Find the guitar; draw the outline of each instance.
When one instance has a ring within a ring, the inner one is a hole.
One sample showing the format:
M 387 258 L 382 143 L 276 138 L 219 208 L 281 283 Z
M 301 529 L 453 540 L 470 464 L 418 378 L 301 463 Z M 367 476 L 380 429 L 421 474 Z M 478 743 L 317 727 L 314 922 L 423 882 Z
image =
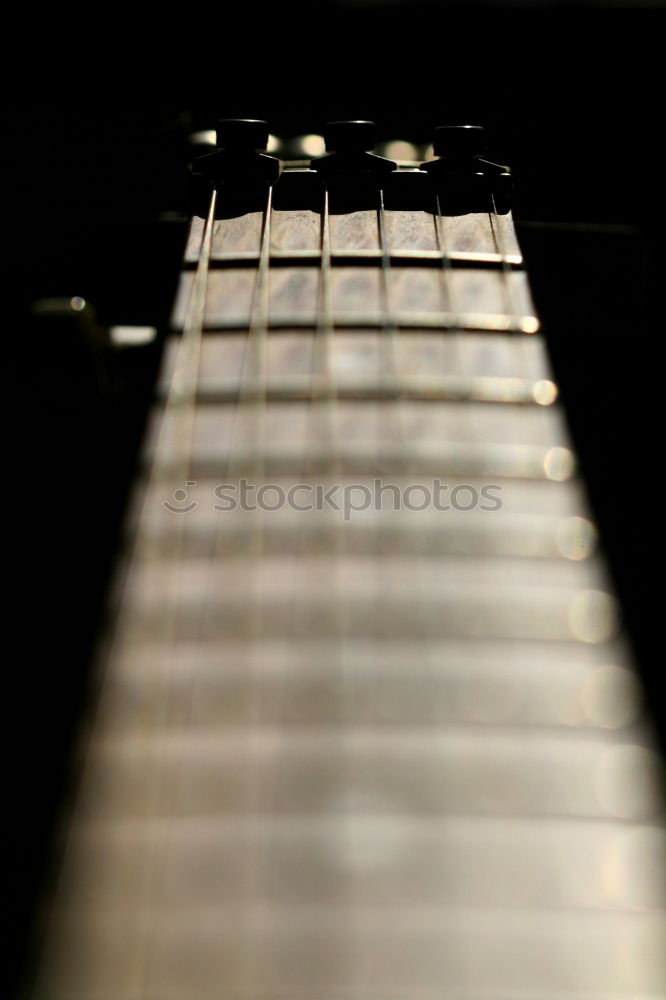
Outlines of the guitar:
M 508 170 L 485 159 L 480 129 L 438 128 L 431 154 L 396 143 L 374 154 L 370 122 L 331 123 L 324 153 L 317 136 L 291 142 L 290 161 L 268 155 L 264 122 L 221 122 L 217 149 L 195 163 L 192 186 L 194 210 L 128 532 L 133 539 L 119 588 L 117 619 L 100 662 L 99 693 L 82 748 L 82 771 L 33 995 L 64 1000 L 221 998 L 656 997 L 664 992 L 663 806 L 658 759 L 567 434 L 511 216 Z

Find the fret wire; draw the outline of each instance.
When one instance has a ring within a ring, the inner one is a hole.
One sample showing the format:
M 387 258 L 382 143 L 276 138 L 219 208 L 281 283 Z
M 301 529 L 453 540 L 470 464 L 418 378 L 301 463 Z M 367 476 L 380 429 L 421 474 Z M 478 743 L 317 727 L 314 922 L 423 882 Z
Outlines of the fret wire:
M 312 384 L 313 377 L 285 377 L 267 384 L 265 389 L 252 383 L 245 388 L 245 399 L 258 392 L 265 392 L 266 402 L 289 402 L 295 400 L 310 401 L 315 391 L 322 400 L 332 397 L 336 400 L 374 399 L 379 401 L 400 400 L 421 400 L 425 402 L 447 401 L 456 402 L 471 401 L 485 403 L 505 403 L 513 405 L 547 405 L 554 400 L 542 401 L 538 399 L 538 387 L 544 385 L 544 380 L 536 380 L 530 377 L 513 377 L 471 376 L 467 379 L 456 375 L 437 378 L 399 377 L 396 382 L 389 379 L 365 383 L 355 382 L 353 386 L 338 383 L 330 388 L 322 381 L 316 382 L 316 389 Z M 200 406 L 237 402 L 240 398 L 238 384 L 200 390 L 196 400 Z M 520 341 L 520 348 L 524 347 L 526 342 Z
M 485 252 L 481 253 L 470 251 L 451 251 L 449 257 L 452 267 L 459 267 L 498 270 L 506 264 L 513 269 L 521 269 L 522 259 L 516 255 Z M 367 248 L 361 249 L 337 249 L 330 252 L 330 263 L 334 266 L 373 266 L 381 262 L 382 254 L 380 250 Z M 284 267 L 302 266 L 307 267 L 321 267 L 321 252 L 316 250 L 274 250 L 270 250 L 271 266 Z M 438 267 L 440 263 L 439 251 L 427 250 L 393 249 L 388 252 L 394 266 Z M 209 265 L 212 271 L 227 268 L 250 268 L 257 264 L 260 255 L 258 251 L 237 251 L 212 254 Z M 183 265 L 185 270 L 194 270 L 199 258 L 186 260 Z
M 398 329 L 420 330 L 463 329 L 467 331 L 490 331 L 534 333 L 536 328 L 532 317 L 521 318 L 517 324 L 504 313 L 465 313 L 465 326 L 461 326 L 460 313 L 456 314 L 445 312 L 396 312 L 392 315 Z M 361 329 L 382 329 L 384 324 L 381 316 L 376 314 L 343 312 L 331 316 L 331 323 L 334 328 Z M 305 316 L 298 314 L 270 318 L 267 324 L 267 330 L 311 330 L 317 327 L 317 318 L 313 312 L 312 316 Z M 234 319 L 219 319 L 209 323 L 203 333 L 208 333 L 243 330 L 247 329 L 246 325 Z
M 260 252 L 240 377 L 239 400 L 235 411 L 229 452 L 226 464 L 226 479 L 231 482 L 245 470 L 258 486 L 265 473 L 265 454 L 267 362 L 270 244 L 273 188 L 268 186 L 262 221 Z M 244 638 L 249 648 L 250 670 L 253 670 L 252 659 L 262 632 L 264 615 L 262 603 L 261 559 L 265 548 L 264 511 L 254 511 L 246 543 L 246 556 L 253 568 L 249 620 Z M 253 897 L 259 873 L 256 866 L 245 873 L 248 890 L 244 900 L 245 904 L 239 906 L 238 921 L 249 927 Z M 217 567 L 223 563 L 224 534 L 221 520 L 216 531 L 209 567 L 211 584 Z M 251 435 L 250 453 L 252 457 L 249 469 L 243 457 L 244 449 L 236 450 L 239 434 L 244 432 L 243 419 L 252 417 L 255 422 Z M 205 641 L 210 631 L 209 623 L 215 614 L 213 598 L 215 588 L 209 584 L 203 612 L 202 634 Z M 258 712 L 260 702 L 256 701 L 253 707 Z M 257 687 L 249 680 L 254 692 Z M 225 512 L 219 512 L 219 517 L 225 517 Z

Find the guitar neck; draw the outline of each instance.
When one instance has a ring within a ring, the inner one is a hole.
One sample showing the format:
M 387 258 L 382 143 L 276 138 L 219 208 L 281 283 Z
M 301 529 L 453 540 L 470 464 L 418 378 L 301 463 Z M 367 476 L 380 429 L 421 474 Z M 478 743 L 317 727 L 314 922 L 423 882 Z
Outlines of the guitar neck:
M 463 157 L 385 165 L 352 148 L 272 176 L 261 155 L 232 147 L 252 123 L 230 124 L 225 134 L 230 145 L 204 162 L 143 460 L 117 622 L 109 641 L 35 996 L 80 1000 L 187 1000 L 193 997 L 411 1000 L 416 997 L 647 998 L 663 993 L 664 900 L 659 867 L 665 842 L 658 762 L 566 429 L 505 196 L 505 168 Z M 328 144 L 359 134 L 347 125 L 331 130 Z

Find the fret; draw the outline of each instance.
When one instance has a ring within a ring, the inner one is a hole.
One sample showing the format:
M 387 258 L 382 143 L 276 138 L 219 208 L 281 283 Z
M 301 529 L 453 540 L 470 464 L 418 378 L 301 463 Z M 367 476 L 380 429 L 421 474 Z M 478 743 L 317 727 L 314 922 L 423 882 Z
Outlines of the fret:
M 398 379 L 376 377 L 371 381 L 365 381 L 357 375 L 348 377 L 343 384 L 328 385 L 322 384 L 316 388 L 315 393 L 318 399 L 367 400 L 387 400 L 398 399 L 449 402 L 472 401 L 478 402 L 550 405 L 556 397 L 556 388 L 550 380 L 536 382 L 522 379 L 495 379 L 452 377 L 409 377 Z M 264 395 L 270 402 L 311 400 L 313 394 L 311 377 L 305 375 L 270 378 L 269 383 L 247 380 L 241 390 L 230 378 L 211 387 L 200 388 L 196 400 L 201 404 L 233 403 L 243 399 L 256 399 Z
M 240 918 L 237 906 L 221 906 L 172 907 L 159 912 L 139 910 L 135 915 L 109 907 L 100 913 L 91 906 L 77 919 L 64 920 L 59 951 L 53 958 L 50 972 L 56 981 L 83 982 L 87 1000 L 109 1000 L 103 985 L 111 980 L 118 1000 L 161 1000 L 188 1000 L 194 990 L 199 1000 L 229 999 L 255 992 L 262 997 L 274 997 L 276 980 L 296 1000 L 307 1000 L 316 981 L 320 1000 L 333 1000 L 342 993 L 390 997 L 418 982 L 418 996 L 434 1000 L 445 988 L 475 999 L 507 1000 L 518 991 L 528 1000 L 572 995 L 617 1000 L 617 983 L 637 984 L 630 996 L 645 1000 L 659 994 L 662 980 L 659 971 L 665 920 L 659 913 L 627 911 L 591 912 L 575 909 L 563 916 L 559 910 L 535 907 L 484 911 L 421 906 L 398 907 L 370 906 L 355 913 L 353 945 L 349 940 L 349 906 L 331 909 L 324 905 L 277 905 L 248 907 Z M 140 958 L 147 939 L 153 952 L 150 972 L 147 978 Z M 548 962 L 542 959 L 544 941 L 548 942 Z
M 482 477 L 561 482 L 569 479 L 573 473 L 575 459 L 568 448 L 515 445 L 497 445 L 493 446 L 419 442 L 408 451 L 397 445 L 383 447 L 378 455 L 376 444 L 346 443 L 343 451 L 330 444 L 319 447 L 316 453 L 305 456 L 303 438 L 294 438 L 285 443 L 276 444 L 263 458 L 265 474 L 271 477 L 297 474 L 299 470 L 304 474 L 311 475 L 337 467 L 343 476 L 360 475 L 395 476 L 407 474 L 418 462 L 421 475 L 451 477 Z M 193 454 L 191 473 L 196 479 L 221 477 L 230 454 L 229 448 L 207 447 L 202 443 Z M 254 475 L 255 457 L 251 441 L 248 445 L 240 444 L 234 452 L 236 475 Z M 254 439 L 255 424 L 248 424 L 249 436 Z
M 419 640 L 426 624 L 431 638 L 476 638 L 563 642 L 597 642 L 609 637 L 616 629 L 613 606 L 603 592 L 583 590 L 575 591 L 545 585 L 537 589 L 511 585 L 497 593 L 497 585 L 439 586 L 436 594 L 420 599 L 417 595 L 405 593 L 395 581 L 392 597 L 385 594 L 385 578 L 377 576 L 371 582 L 374 594 L 346 600 L 345 636 L 351 638 L 370 638 L 379 632 L 387 637 Z M 216 641 L 224 636 L 239 638 L 257 633 L 267 640 L 289 638 L 293 633 L 292 610 L 295 598 L 298 602 L 298 636 L 311 639 L 319 636 L 330 639 L 340 635 L 340 625 L 335 602 L 338 595 L 334 583 L 316 595 L 300 586 L 291 593 L 291 574 L 279 581 L 281 593 L 265 595 L 263 576 L 248 577 L 242 589 L 229 593 L 225 591 L 226 577 L 220 582 L 221 596 L 213 595 L 205 605 L 182 590 L 179 594 L 179 637 L 189 640 Z M 143 595 L 139 624 L 147 637 L 161 620 L 164 600 Z M 202 614 L 210 609 L 210 615 L 202 632 Z M 479 573 L 488 577 L 489 566 L 479 566 Z M 131 591 L 133 597 L 143 580 L 137 578 L 137 588 Z M 261 615 L 261 629 L 257 627 L 257 610 Z M 379 592 L 383 595 L 380 603 L 373 595 Z M 144 579 L 153 583 L 153 576 Z
M 403 330 L 395 335 L 396 366 L 402 377 L 437 380 L 444 387 L 477 383 L 481 396 L 484 384 L 489 390 L 494 381 L 505 382 L 508 395 L 512 380 L 522 385 L 543 383 L 544 399 L 550 398 L 545 383 L 552 384 L 550 369 L 542 342 L 537 338 L 518 339 L 506 334 L 468 333 L 456 342 L 445 334 L 424 334 L 418 331 Z M 378 379 L 381 333 L 359 330 L 337 332 L 330 342 L 330 364 L 339 390 L 344 391 L 345 385 L 361 382 L 369 387 Z M 208 393 L 229 391 L 238 384 L 246 342 L 246 334 L 237 332 L 220 333 L 210 332 L 202 341 L 199 389 Z M 267 375 L 268 381 L 306 376 L 310 372 L 315 333 L 305 330 L 296 331 L 280 330 L 267 339 Z M 165 346 L 160 383 L 164 392 L 168 386 L 177 356 L 179 337 L 171 336 Z
M 553 418 L 551 407 L 525 407 L 508 404 L 458 403 L 433 403 L 425 407 L 417 402 L 405 401 L 403 407 L 406 432 L 414 436 L 408 455 L 394 436 L 391 425 L 383 416 L 384 403 L 364 400 L 340 400 L 336 405 L 334 414 L 341 466 L 369 460 L 373 472 L 378 463 L 399 467 L 403 456 L 422 460 L 429 474 L 432 463 L 442 463 L 439 470 L 469 474 L 480 465 L 479 474 L 501 475 L 504 467 L 515 469 L 504 474 L 558 478 L 557 470 L 549 465 L 558 461 L 563 479 L 573 472 L 566 437 L 560 422 Z M 239 455 L 253 442 L 254 426 L 252 414 L 241 411 L 236 415 L 231 407 L 211 403 L 195 413 L 191 453 L 192 469 L 217 464 L 217 475 L 221 474 L 231 445 L 235 440 Z M 303 444 L 308 434 L 321 443 L 312 457 L 325 456 L 327 452 L 325 429 L 319 429 L 320 415 L 311 413 L 307 402 L 266 403 L 266 421 L 271 430 L 270 446 L 266 453 L 267 469 L 286 460 L 303 461 Z M 476 440 L 475 429 L 480 427 L 487 431 L 488 436 L 481 444 Z M 164 419 L 167 427 L 172 417 L 167 411 Z M 153 424 L 157 428 L 160 422 L 158 414 Z
M 338 667 L 336 641 L 233 640 L 229 637 L 203 645 L 176 639 L 177 654 L 169 683 L 174 706 L 188 705 L 188 724 L 193 730 L 227 726 L 295 724 L 330 725 L 342 722 L 360 724 L 492 726 L 597 729 L 601 738 L 608 729 L 641 740 L 635 729 L 642 716 L 641 691 L 622 651 L 612 644 L 537 643 L 477 639 L 428 641 L 416 651 L 412 642 L 356 638 L 348 644 L 347 657 L 353 674 L 347 680 Z M 155 710 L 155 693 L 163 684 L 164 646 L 152 641 L 134 649 L 119 661 L 103 719 L 107 733 L 141 731 L 165 724 Z M 345 697 L 350 684 L 354 698 Z
M 533 333 L 538 327 L 525 276 L 522 272 L 500 272 L 463 268 L 452 269 L 447 280 L 450 293 L 449 313 L 441 313 L 438 273 L 433 269 L 392 267 L 390 276 L 396 323 L 402 326 L 442 327 L 452 325 L 480 329 L 516 329 Z M 331 272 L 334 324 L 382 326 L 382 316 L 379 268 L 332 267 Z M 253 269 L 213 270 L 209 273 L 205 326 L 214 329 L 247 327 L 249 323 Z M 315 270 L 284 268 L 271 273 L 271 282 L 279 289 L 282 282 L 290 282 L 289 287 L 296 292 L 296 303 L 285 313 L 283 303 L 288 302 L 288 292 L 277 296 L 277 307 L 271 302 L 269 309 L 269 325 L 296 326 L 304 323 L 311 327 L 316 326 L 316 306 L 309 291 L 316 280 Z M 191 286 L 191 272 L 184 271 L 182 277 L 172 321 L 173 329 L 181 329 Z M 517 310 L 515 315 L 506 315 L 507 296 Z
M 64 919 L 60 946 L 49 971 L 56 981 L 83 983 L 87 1000 L 109 1000 L 103 984 L 112 981 L 118 999 L 188 1000 L 194 990 L 199 1000 L 230 999 L 255 992 L 262 997 L 274 997 L 276 981 L 296 1000 L 311 998 L 314 981 L 320 1000 L 333 1000 L 340 995 L 392 996 L 418 982 L 418 996 L 434 1000 L 445 988 L 475 999 L 507 1000 L 518 991 L 527 1000 L 573 995 L 604 1000 L 617 1000 L 617 983 L 637 984 L 630 996 L 645 1000 L 659 994 L 662 980 L 659 970 L 665 925 L 660 913 L 623 911 L 590 912 L 574 909 L 563 916 L 559 910 L 535 907 L 484 911 L 421 906 L 397 907 L 373 906 L 355 912 L 353 944 L 349 940 L 349 906 L 331 909 L 324 905 L 255 906 L 243 910 L 223 906 L 171 907 L 157 913 L 140 909 L 134 915 L 109 907 L 100 913 L 91 906 L 77 918 Z M 146 940 L 150 942 L 152 963 L 147 977 L 141 959 Z M 543 942 L 548 941 L 547 962 L 543 958 Z
M 514 264 L 521 264 L 522 257 L 515 235 L 511 214 L 497 216 L 494 223 L 499 231 L 499 246 L 488 215 L 483 213 L 471 213 L 466 215 L 445 217 L 446 244 L 453 259 L 504 259 Z M 386 212 L 387 241 L 390 253 L 414 252 L 420 256 L 431 254 L 435 259 L 438 255 L 433 216 L 430 212 L 395 210 L 388 208 Z M 300 252 L 315 255 L 319 249 L 320 214 L 306 209 L 276 210 L 271 237 L 271 253 Z M 379 254 L 376 214 L 373 209 L 344 215 L 331 215 L 332 256 L 340 253 Z M 234 219 L 217 220 L 213 238 L 212 259 L 244 253 L 258 255 L 261 223 L 261 213 L 256 212 Z M 185 257 L 186 261 L 195 262 L 198 258 L 203 230 L 203 219 L 195 215 L 191 223 Z
M 596 738 L 577 730 L 547 734 L 529 729 L 490 729 L 480 734 L 478 727 L 437 729 L 425 727 L 359 727 L 345 734 L 344 742 L 331 727 L 245 727 L 180 733 L 177 729 L 153 734 L 115 736 L 113 740 L 93 740 L 89 750 L 100 780 L 85 787 L 81 815 L 82 821 L 165 816 L 150 789 L 155 766 L 162 760 L 171 786 L 169 798 L 180 818 L 235 815 L 318 816 L 341 821 L 346 815 L 367 816 L 442 816 L 468 814 L 507 816 L 633 820 L 644 824 L 655 817 L 654 799 L 659 780 L 656 753 L 647 747 Z M 279 789 L 274 785 L 277 762 L 281 779 Z M 351 753 L 356 767 L 348 768 Z M 556 779 L 544 782 L 544 773 Z
M 643 827 L 630 833 L 615 822 L 546 820 L 531 822 L 518 818 L 485 819 L 482 823 L 464 816 L 442 820 L 387 815 L 379 817 L 350 817 L 343 847 L 333 821 L 315 817 L 283 817 L 276 830 L 268 830 L 260 818 L 184 818 L 173 824 L 170 840 L 171 866 L 163 888 L 166 901 L 185 906 L 247 901 L 249 890 L 246 872 L 262 858 L 272 859 L 256 890 L 256 900 L 265 904 L 317 902 L 343 903 L 349 877 L 357 880 L 358 898 L 371 905 L 386 904 L 413 905 L 420 898 L 446 909 L 465 901 L 474 906 L 523 906 L 536 903 L 543 906 L 593 909 L 609 905 L 631 909 L 650 903 L 656 895 L 649 882 L 659 864 L 659 852 L 664 850 L 664 831 Z M 123 856 L 130 848 L 145 857 L 155 833 L 153 820 L 126 818 L 105 827 L 91 824 L 76 832 L 77 853 L 81 856 L 75 877 L 118 905 L 131 900 L 140 903 L 142 889 L 123 871 Z M 548 864 L 556 839 L 563 845 L 567 863 Z M 626 877 L 630 870 L 640 873 L 636 883 Z M 525 878 L 516 879 L 516 871 L 525 869 Z M 616 869 L 616 878 L 608 878 L 608 868 Z M 305 877 L 293 878 L 299 869 Z
M 293 483 L 294 495 L 300 506 L 311 503 L 314 515 L 304 510 L 273 511 L 262 528 L 266 555 L 285 555 L 292 551 L 299 531 L 307 551 L 335 554 L 339 541 L 337 533 L 345 531 L 356 554 L 371 556 L 377 551 L 385 555 L 400 555 L 413 558 L 422 547 L 427 558 L 457 555 L 490 557 L 501 556 L 536 559 L 587 559 L 593 550 L 595 538 L 594 529 L 586 519 L 549 518 L 536 515 L 505 515 L 495 510 L 490 518 L 487 512 L 435 511 L 412 511 L 421 515 L 418 520 L 405 513 L 392 512 L 393 516 L 375 511 L 371 522 L 344 524 L 338 511 L 314 511 L 315 491 L 307 484 Z M 220 498 L 214 492 L 219 484 L 211 484 L 207 495 L 208 509 L 200 510 L 185 526 L 184 556 L 207 557 L 215 546 L 221 556 L 244 552 L 255 526 L 250 511 L 214 510 Z M 170 530 L 171 523 L 158 515 L 146 525 L 147 534 L 159 537 Z M 226 492 L 238 504 L 238 492 Z M 198 482 L 197 496 L 206 495 Z M 470 495 L 468 485 L 461 491 L 466 498 Z M 286 494 L 285 487 L 278 481 L 277 488 Z M 268 491 L 269 498 L 282 495 Z M 373 482 L 364 489 L 372 490 Z
M 458 588 L 460 598 L 469 595 L 470 602 L 486 600 L 488 587 L 484 573 L 489 559 L 452 555 L 443 563 L 428 557 L 417 567 L 412 559 L 380 552 L 376 561 L 353 551 L 340 560 L 338 571 L 350 600 L 362 602 L 374 598 L 374 585 L 378 576 L 385 580 L 383 592 L 388 601 L 398 599 L 401 590 L 414 593 L 419 573 L 433 602 L 442 601 Z M 546 569 L 532 559 L 504 558 L 498 554 L 493 557 L 493 565 L 506 588 L 534 589 L 535 600 L 555 598 L 564 602 L 574 598 L 585 588 L 602 588 L 603 580 L 597 560 L 591 559 L 583 561 L 555 560 Z M 210 566 L 208 560 L 191 558 L 184 560 L 180 569 L 181 599 L 185 607 L 203 604 L 210 584 L 215 602 L 242 601 L 255 583 L 256 567 L 237 553 L 220 565 Z M 298 573 L 289 586 L 293 573 L 287 556 L 266 556 L 262 569 L 261 587 L 267 601 L 279 603 L 298 593 L 299 599 L 323 600 L 338 584 L 333 577 L 331 555 L 306 551 L 299 560 Z M 162 599 L 162 580 L 169 567 L 167 559 L 160 559 L 149 565 L 130 584 L 137 608 L 155 608 Z M 224 577 L 231 571 L 234 575 L 234 593 L 225 593 L 223 586 Z M 249 511 L 245 516 L 248 523 L 254 520 Z
M 465 251 L 450 251 L 447 258 L 451 266 L 466 266 L 478 268 L 518 268 L 522 261 L 517 255 L 492 252 L 477 253 Z M 319 249 L 270 249 L 271 266 L 296 266 L 321 267 L 321 254 Z M 435 250 L 389 249 L 387 253 L 393 263 L 399 266 L 411 266 L 436 267 L 441 266 L 441 253 Z M 348 248 L 331 252 L 331 262 L 337 265 L 369 266 L 381 262 L 383 255 L 380 250 Z M 217 252 L 211 259 L 211 267 L 251 267 L 259 258 L 258 251 Z M 185 269 L 190 269 L 196 264 L 197 256 L 184 260 Z

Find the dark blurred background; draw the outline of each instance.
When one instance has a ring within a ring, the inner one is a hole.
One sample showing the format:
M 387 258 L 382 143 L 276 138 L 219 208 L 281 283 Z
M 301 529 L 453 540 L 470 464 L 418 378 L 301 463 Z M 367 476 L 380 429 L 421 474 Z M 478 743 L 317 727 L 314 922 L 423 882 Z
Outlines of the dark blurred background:
M 445 4 L 395 1 L 232 8 L 216 14 L 190 8 L 142 21 L 139 10 L 51 15 L 51 23 L 25 24 L 9 38 L 17 61 L 7 71 L 2 100 L 6 342 L 10 351 L 6 528 L 10 601 L 6 647 L 3 867 L 5 876 L 3 995 L 14 997 L 30 956 L 30 931 L 40 887 L 49 876 L 51 832 L 67 771 L 68 748 L 83 704 L 86 676 L 140 430 L 154 355 L 144 349 L 113 363 L 103 396 L 81 372 L 64 329 L 31 320 L 30 307 L 37 298 L 80 295 L 95 305 L 101 323 L 161 325 L 168 313 L 182 250 L 188 135 L 224 117 L 261 117 L 280 135 L 318 131 L 331 118 L 372 118 L 383 138 L 428 142 L 435 124 L 468 122 L 488 125 L 491 158 L 512 164 L 516 184 L 515 214 L 552 360 L 652 709 L 663 736 L 666 713 L 660 698 L 662 513 L 660 509 L 661 423 L 665 198 L 661 147 L 665 15 L 659 5 Z

